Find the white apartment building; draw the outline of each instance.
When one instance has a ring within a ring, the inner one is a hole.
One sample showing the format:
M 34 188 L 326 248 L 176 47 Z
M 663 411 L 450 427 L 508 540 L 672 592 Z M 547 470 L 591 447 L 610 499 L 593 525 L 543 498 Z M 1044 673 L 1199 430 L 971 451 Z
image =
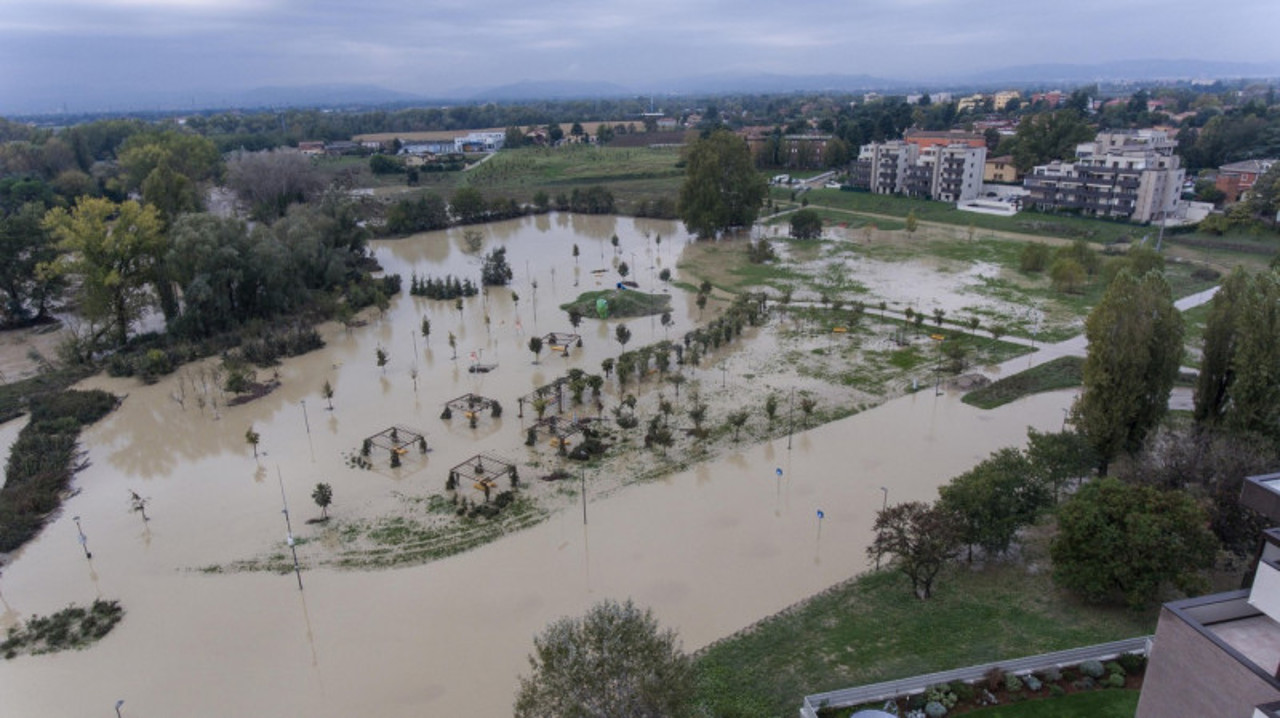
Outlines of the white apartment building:
M 852 186 L 880 194 L 898 194 L 950 202 L 957 202 L 977 198 L 981 191 L 986 148 L 957 143 L 924 147 L 908 141 L 895 140 L 887 142 L 864 145 L 852 167 L 851 176 Z
M 1029 192 L 1028 203 L 1042 210 L 1075 210 L 1087 214 L 1144 223 L 1178 215 L 1180 194 L 1185 172 L 1180 166 L 1180 158 L 1173 153 L 1177 145 L 1164 131 L 1145 129 L 1099 133 L 1094 142 L 1078 144 L 1074 162 L 1058 161 L 1035 167 L 1023 182 Z

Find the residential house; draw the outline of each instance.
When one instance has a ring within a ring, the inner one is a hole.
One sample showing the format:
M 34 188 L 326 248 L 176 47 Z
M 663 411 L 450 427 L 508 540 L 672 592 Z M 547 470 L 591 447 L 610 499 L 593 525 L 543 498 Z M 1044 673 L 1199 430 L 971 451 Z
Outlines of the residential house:
M 661 117 L 656 122 L 656 126 L 659 131 L 671 131 L 676 129 L 679 123 L 674 117 Z
M 1185 171 L 1180 166 L 1180 159 L 1174 152 L 1176 145 L 1166 133 L 1154 130 L 1125 130 L 1099 133 L 1094 142 L 1077 145 L 1075 161 L 1036 166 L 1023 182 L 1029 193 L 1026 202 L 1042 210 L 1069 210 L 1091 215 L 1143 223 L 1175 217 L 1181 210 L 1179 202 Z
M 1165 718 L 1169 716 L 1212 716 L 1216 718 L 1280 718 L 1280 530 L 1273 528 L 1264 533 L 1264 543 L 1251 588 L 1172 602 L 1162 606 L 1135 718 Z M 1246 478 L 1240 502 L 1274 523 L 1280 523 L 1280 473 Z
M 1253 186 L 1257 180 L 1275 164 L 1276 159 L 1252 159 L 1220 166 L 1215 185 L 1225 196 L 1224 203 L 1231 204 L 1240 200 Z
M 325 150 L 325 143 L 322 141 L 299 141 L 298 145 L 298 149 L 301 154 L 309 156 L 318 156 L 324 154 Z
M 998 157 L 988 158 L 984 165 L 983 182 L 1000 183 L 1014 183 L 1022 179 L 1015 166 L 1011 155 L 1003 155 Z

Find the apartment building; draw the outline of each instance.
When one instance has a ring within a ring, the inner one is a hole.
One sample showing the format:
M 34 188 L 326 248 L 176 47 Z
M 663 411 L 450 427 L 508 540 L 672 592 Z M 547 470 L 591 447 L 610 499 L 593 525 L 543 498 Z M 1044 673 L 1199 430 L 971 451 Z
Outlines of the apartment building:
M 1074 162 L 1055 161 L 1047 165 L 1036 166 L 1023 182 L 1029 193 L 1027 203 L 1041 210 L 1072 210 L 1095 216 L 1145 223 L 1174 216 L 1179 212 L 1179 199 L 1185 172 L 1180 166 L 1180 159 L 1174 152 L 1176 144 L 1164 131 L 1143 129 L 1099 133 L 1093 142 L 1077 145 Z
M 1135 718 L 1164 718 L 1168 716 L 1213 716 L 1217 718 L 1278 718 L 1280 712 L 1280 530 L 1272 529 L 1265 533 L 1265 543 L 1251 589 L 1228 592 L 1168 603 L 1162 607 Z M 1280 473 L 1246 478 L 1240 502 L 1276 523 L 1280 523 Z
M 976 147 L 960 142 L 951 144 L 923 143 L 914 142 L 909 139 L 864 145 L 851 169 L 851 185 L 879 194 L 899 194 L 942 201 L 955 202 L 976 198 L 980 194 L 986 151 L 985 145 Z

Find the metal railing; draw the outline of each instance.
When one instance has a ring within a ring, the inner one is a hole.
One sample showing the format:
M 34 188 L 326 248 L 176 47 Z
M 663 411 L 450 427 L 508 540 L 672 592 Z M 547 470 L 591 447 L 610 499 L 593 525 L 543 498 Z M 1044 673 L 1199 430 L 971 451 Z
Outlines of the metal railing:
M 1021 675 L 1049 668 L 1075 665 L 1087 660 L 1106 660 L 1128 653 L 1148 654 L 1153 636 L 1134 638 L 1015 659 L 984 664 L 805 696 L 799 711 L 800 718 L 818 718 L 818 710 L 825 708 L 838 708 L 885 701 L 894 698 L 923 692 L 930 686 L 956 681 L 973 682 L 980 679 L 994 667 L 1006 672 Z

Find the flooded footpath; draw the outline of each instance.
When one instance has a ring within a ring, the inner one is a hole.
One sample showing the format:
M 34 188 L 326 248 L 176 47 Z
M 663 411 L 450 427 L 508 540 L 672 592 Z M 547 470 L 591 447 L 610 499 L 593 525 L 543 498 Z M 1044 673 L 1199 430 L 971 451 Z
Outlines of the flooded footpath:
M 674 266 L 682 233 L 671 223 L 648 224 L 612 218 L 593 227 L 560 227 L 554 217 L 544 230 L 531 219 L 490 230 L 489 243 L 538 232 L 510 244 L 519 302 L 507 290 L 469 301 L 461 313 L 448 304 L 400 296 L 384 318 L 358 330 L 326 329 L 327 349 L 281 365 L 281 389 L 240 407 L 200 405 L 199 367 L 151 387 L 99 377 L 90 382 L 127 397 L 122 407 L 83 435 L 90 465 L 74 481 L 81 490 L 35 541 L 10 558 L 0 582 L 2 625 L 99 597 L 119 600 L 127 613 L 115 630 L 91 649 L 0 662 L 4 716 L 106 716 L 120 698 L 126 716 L 507 716 L 535 634 L 556 617 L 579 614 L 601 598 L 633 599 L 678 632 L 691 651 L 866 569 L 872 518 L 884 501 L 931 500 L 940 485 L 1000 447 L 1023 444 L 1027 426 L 1056 431 L 1074 392 L 1044 393 L 986 412 L 961 404 L 959 393 L 922 391 L 837 422 L 741 449 L 654 482 L 630 486 L 585 506 L 562 509 L 541 524 L 465 553 L 424 565 L 377 571 L 314 569 L 295 575 L 201 571 L 283 545 L 282 487 L 295 534 L 318 512 L 308 496 L 318 480 L 333 484 L 335 515 L 375 511 L 392 495 L 439 493 L 448 467 L 489 446 L 519 447 L 522 434 L 513 398 L 575 366 L 596 372 L 603 357 L 616 355 L 611 322 L 583 323 L 584 350 L 532 364 L 527 334 L 568 328 L 555 306 L 595 282 L 591 269 L 610 263 L 610 236 L 620 235 L 622 258 L 635 251 L 642 285 L 653 267 Z M 394 472 L 351 470 L 343 460 L 364 437 L 395 422 L 423 427 L 434 450 Z M 475 258 L 458 250 L 459 231 L 424 242 L 379 243 L 377 255 L 390 272 L 473 273 Z M 438 419 L 442 402 L 470 390 L 498 396 L 508 408 L 503 418 L 473 431 Z M 499 372 L 470 375 L 442 340 L 453 330 L 460 355 L 498 356 Z M 676 296 L 672 337 L 692 326 L 698 314 L 689 297 Z M 636 347 L 663 337 L 664 328 L 635 319 Z M 128 510 L 131 489 L 149 499 L 149 523 Z M 80 515 L 94 558 L 84 559 L 71 516 Z M 249 425 L 262 435 L 257 460 L 243 437 Z M 424 312 L 434 326 L 426 347 L 415 333 Z M 333 412 L 317 392 L 326 379 L 336 387 Z M 386 347 L 393 361 L 383 369 L 374 364 L 374 347 Z M 750 380 L 729 378 L 744 394 L 753 391 Z M 709 367 L 703 381 L 726 381 L 721 372 Z M 582 245 L 579 266 L 569 252 L 573 243 Z M 587 484 L 608 480 L 586 472 Z

